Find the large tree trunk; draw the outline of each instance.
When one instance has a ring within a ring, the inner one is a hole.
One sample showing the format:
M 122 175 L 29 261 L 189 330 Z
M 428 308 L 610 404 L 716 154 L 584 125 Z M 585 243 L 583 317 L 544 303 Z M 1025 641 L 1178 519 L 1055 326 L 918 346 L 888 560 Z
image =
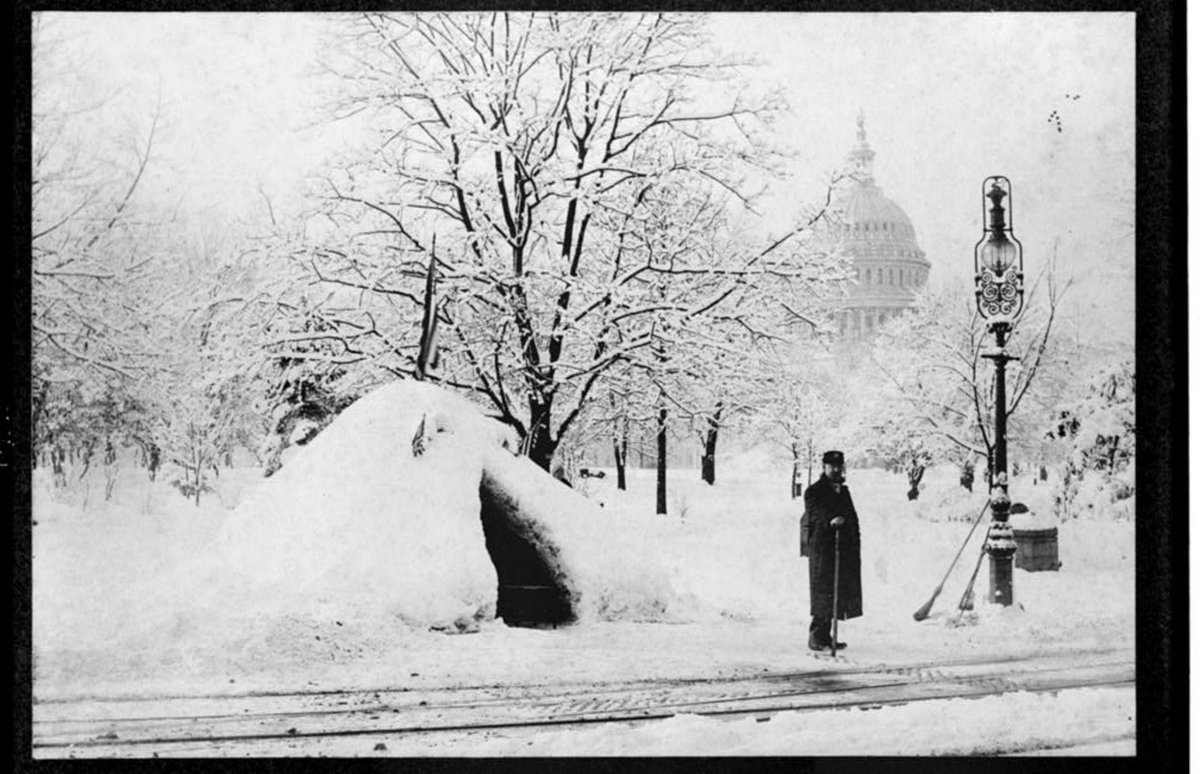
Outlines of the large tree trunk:
M 704 440 L 704 450 L 701 460 L 701 476 L 703 481 L 710 485 L 714 484 L 715 478 L 715 461 L 714 452 L 717 434 L 715 430 L 708 430 Z
M 614 436 L 613 441 L 613 447 L 615 464 L 617 476 L 617 488 L 622 491 L 626 490 L 626 467 L 627 445 L 627 437 L 620 437 Z
M 667 492 L 666 483 L 667 461 L 667 435 L 666 431 L 667 417 L 667 408 L 664 406 L 659 408 L 657 426 L 657 477 L 656 500 L 656 513 L 662 515 L 667 514 Z
M 704 440 L 704 450 L 701 462 L 702 464 L 701 471 L 702 479 L 711 486 L 715 481 L 715 455 L 720 425 L 720 419 L 723 407 L 722 403 L 718 402 L 713 416 L 708 419 L 708 426 Z
M 526 440 L 527 454 L 529 458 L 545 470 L 549 471 L 551 462 L 557 447 L 557 442 L 551 436 L 550 425 L 552 404 L 550 399 L 537 401 L 530 399 L 530 428 Z
M 794 441 L 791 445 L 791 449 L 793 457 L 790 491 L 792 500 L 798 497 L 802 494 L 799 482 L 800 462 L 799 449 Z

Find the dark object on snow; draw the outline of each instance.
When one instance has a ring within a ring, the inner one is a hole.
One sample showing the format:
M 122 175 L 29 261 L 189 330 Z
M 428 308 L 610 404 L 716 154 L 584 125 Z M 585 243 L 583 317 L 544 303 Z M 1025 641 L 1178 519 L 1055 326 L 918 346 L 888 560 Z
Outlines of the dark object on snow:
M 825 473 L 820 478 L 806 490 L 804 497 L 805 511 L 809 521 L 809 564 L 810 612 L 813 618 L 810 637 L 820 641 L 831 641 L 832 637 L 828 627 L 834 617 L 843 620 L 862 616 L 860 539 L 859 522 L 848 487 L 842 483 L 839 491 Z M 834 608 L 834 558 L 838 556 L 837 604 Z M 832 526 L 832 520 L 838 517 L 845 519 L 840 527 Z M 835 453 L 839 459 L 841 452 L 829 452 L 824 459 Z M 839 535 L 835 549 L 835 531 Z
M 567 475 L 562 465 L 555 467 L 552 472 L 552 476 L 569 487 L 573 488 L 573 484 Z
M 480 485 L 481 518 L 487 551 L 496 569 L 498 583 L 496 616 L 510 626 L 555 626 L 575 621 L 574 599 L 571 591 L 562 580 L 563 572 L 558 562 L 558 549 L 523 512 L 521 508 L 485 468 Z M 533 475 L 545 475 L 545 471 L 538 469 Z
M 424 414 L 414 435 L 411 444 L 413 457 L 420 457 L 424 452 L 427 444 L 426 423 L 426 417 Z
M 906 472 L 907 477 L 909 484 L 907 495 L 909 501 L 914 501 L 919 498 L 920 488 L 920 483 L 926 470 L 926 465 L 919 458 L 914 458 L 910 463 Z
M 387 751 L 388 749 L 385 743 L 381 742 L 374 745 L 373 751 Z
M 273 428 L 267 448 L 263 465 L 264 477 L 270 477 L 282 467 L 282 453 L 291 446 L 302 446 L 309 443 L 351 403 L 352 399 L 334 399 L 315 390 L 306 390 L 301 387 L 301 395 L 284 404 L 286 407 Z M 308 400 L 301 396 L 306 393 L 311 394 Z
M 959 484 L 969 492 L 973 491 L 973 486 L 975 479 L 975 466 L 973 461 L 969 459 L 963 462 L 960 468 Z
M 155 481 L 157 472 L 161 463 L 161 452 L 158 446 L 151 442 L 148 447 L 146 462 L 150 480 Z
M 497 608 L 497 616 L 503 619 L 507 625 L 538 628 L 548 626 L 555 629 L 559 623 L 570 622 L 569 604 L 558 585 L 532 585 L 504 584 L 499 589 L 500 593 Z
M 579 476 L 582 478 L 591 478 L 604 479 L 606 476 L 606 472 L 602 470 L 593 471 L 588 468 L 579 468 Z
M 1058 571 L 1062 564 L 1058 557 L 1057 526 L 1043 529 L 1012 529 L 1017 548 L 1015 556 L 1015 567 L 1032 572 L 1043 571 Z

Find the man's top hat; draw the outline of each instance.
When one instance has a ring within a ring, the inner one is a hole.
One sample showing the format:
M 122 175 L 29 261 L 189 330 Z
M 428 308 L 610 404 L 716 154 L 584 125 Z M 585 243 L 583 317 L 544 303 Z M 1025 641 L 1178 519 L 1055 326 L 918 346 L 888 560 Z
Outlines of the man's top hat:
M 822 460 L 822 464 L 844 465 L 844 456 L 842 451 L 831 450 L 824 453 Z

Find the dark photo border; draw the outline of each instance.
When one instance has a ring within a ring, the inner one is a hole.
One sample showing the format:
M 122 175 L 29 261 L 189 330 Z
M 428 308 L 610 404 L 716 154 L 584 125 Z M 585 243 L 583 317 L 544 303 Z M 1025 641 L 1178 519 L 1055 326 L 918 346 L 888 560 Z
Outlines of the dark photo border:
M 1136 538 L 1137 754 L 1135 758 L 903 759 L 893 758 L 722 759 L 440 760 L 318 760 L 98 761 L 34 761 L 31 757 L 31 531 L 30 322 L 30 18 L 34 11 L 329 11 L 388 6 L 409 10 L 548 9 L 558 4 L 528 0 L 457 0 L 380 3 L 314 2 L 310 0 L 223 2 L 65 0 L 22 0 L 14 6 L 13 93 L 13 251 L 8 264 L 11 299 L 5 317 L 11 371 L 4 403 L 4 431 L 0 439 L 0 471 L 13 505 L 13 582 L 10 600 L 13 624 L 13 771 L 53 771 L 138 767 L 158 771 L 192 769 L 269 771 L 317 768 L 460 771 L 464 770 L 515 771 L 576 769 L 625 772 L 649 768 L 688 772 L 762 769 L 793 772 L 930 770 L 1011 771 L 1166 771 L 1183 770 L 1189 764 L 1188 525 L 1187 267 L 1186 4 L 1159 0 L 1136 2 L 993 2 L 936 0 L 887 2 L 771 1 L 704 3 L 693 0 L 586 2 L 559 6 L 566 9 L 717 11 L 990 12 L 1132 12 L 1136 14 L 1137 119 L 1136 336 L 1138 444 Z M 1078 181 L 1079 196 L 1088 196 L 1088 181 Z

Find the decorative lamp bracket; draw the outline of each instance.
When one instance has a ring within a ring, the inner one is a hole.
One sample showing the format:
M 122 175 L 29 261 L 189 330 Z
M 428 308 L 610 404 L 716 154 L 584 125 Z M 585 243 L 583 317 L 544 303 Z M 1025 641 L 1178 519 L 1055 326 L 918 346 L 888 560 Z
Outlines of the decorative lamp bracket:
M 977 305 L 981 315 L 991 326 L 998 323 L 1011 324 L 1023 309 L 1023 286 L 1024 278 L 1022 245 L 1013 235 L 1011 185 L 1005 176 L 990 176 L 983 182 L 983 236 L 975 248 L 975 277 Z

